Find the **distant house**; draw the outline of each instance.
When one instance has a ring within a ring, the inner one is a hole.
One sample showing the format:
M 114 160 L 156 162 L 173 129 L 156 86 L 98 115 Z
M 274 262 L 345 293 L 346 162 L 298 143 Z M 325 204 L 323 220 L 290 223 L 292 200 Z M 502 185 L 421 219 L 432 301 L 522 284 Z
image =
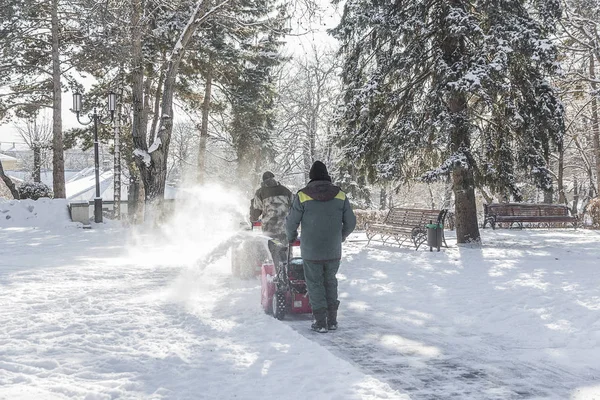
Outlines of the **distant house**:
M 2 179 L 0 179 L 0 198 L 11 199 L 13 199 L 13 197 L 8 187 L 7 187 Z M 10 174 L 7 174 L 10 179 L 11 179 L 15 186 L 17 186 L 23 182 Z
M 66 181 L 66 197 L 68 201 L 86 201 L 92 203 L 95 197 L 96 189 L 94 168 L 85 168 Z M 103 210 L 110 213 L 114 208 L 114 175 L 112 170 L 105 170 L 100 173 L 99 179 L 100 183 L 100 196 L 103 201 Z M 121 199 L 120 210 L 122 216 L 128 214 L 128 197 L 129 181 L 123 174 L 121 177 Z M 177 195 L 177 189 L 168 185 L 165 188 L 165 199 L 175 199 Z M 93 207 L 90 207 L 90 217 L 93 217 Z
M 17 158 L 4 154 L 0 153 L 0 161 L 2 162 L 3 168 L 5 171 L 16 170 L 18 162 Z
M 66 183 L 66 196 L 68 200 L 80 200 L 92 201 L 95 197 L 95 177 L 94 168 L 87 168 L 69 178 Z M 105 170 L 100 173 L 100 194 L 104 201 L 114 201 L 114 175 L 112 170 Z M 128 197 L 128 192 L 129 182 L 127 178 L 122 175 L 121 180 L 121 201 L 127 201 Z M 165 199 L 176 199 L 177 189 L 168 185 L 165 188 Z
M 0 179 L 0 199 L 4 198 L 11 199 L 12 197 L 12 196 L 8 188 L 4 183 L 2 179 Z

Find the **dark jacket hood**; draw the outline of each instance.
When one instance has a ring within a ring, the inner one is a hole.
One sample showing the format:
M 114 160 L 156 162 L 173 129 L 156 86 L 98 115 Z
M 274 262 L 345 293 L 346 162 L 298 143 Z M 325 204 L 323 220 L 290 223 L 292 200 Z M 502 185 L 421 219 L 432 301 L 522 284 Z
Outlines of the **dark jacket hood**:
M 342 190 L 337 186 L 333 185 L 330 181 L 324 180 L 315 180 L 309 182 L 307 186 L 303 189 L 301 191 L 309 196 L 315 200 L 320 201 L 328 201 L 334 199 L 338 194 Z
M 276 181 L 275 178 L 269 178 L 261 183 L 261 186 L 264 187 L 272 187 L 279 186 L 279 182 Z

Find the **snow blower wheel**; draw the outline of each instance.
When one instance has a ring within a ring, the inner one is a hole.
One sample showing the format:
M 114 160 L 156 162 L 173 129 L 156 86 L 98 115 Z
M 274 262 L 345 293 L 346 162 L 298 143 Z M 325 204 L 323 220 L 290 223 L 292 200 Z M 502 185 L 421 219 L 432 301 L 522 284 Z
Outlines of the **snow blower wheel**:
M 286 309 L 286 297 L 284 292 L 278 291 L 272 296 L 272 310 L 274 318 L 279 320 L 283 320 L 285 315 Z

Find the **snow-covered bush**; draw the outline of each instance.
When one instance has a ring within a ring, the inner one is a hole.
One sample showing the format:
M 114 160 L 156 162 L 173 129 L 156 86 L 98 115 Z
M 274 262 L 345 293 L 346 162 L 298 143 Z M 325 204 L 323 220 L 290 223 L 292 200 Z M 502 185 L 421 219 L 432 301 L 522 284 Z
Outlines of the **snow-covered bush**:
M 19 185 L 17 189 L 20 195 L 20 199 L 29 199 L 36 200 L 43 197 L 52 198 L 53 196 L 52 190 L 46 185 L 44 183 L 30 182 L 26 182 Z
M 356 216 L 357 222 L 357 229 L 361 230 L 365 229 L 368 224 L 377 223 L 381 223 L 385 218 L 388 212 L 387 210 L 383 211 L 379 210 L 371 210 L 355 209 L 354 212 Z
M 600 197 L 599 197 L 592 199 L 589 204 L 589 214 L 592 220 L 592 227 L 595 229 L 600 229 Z

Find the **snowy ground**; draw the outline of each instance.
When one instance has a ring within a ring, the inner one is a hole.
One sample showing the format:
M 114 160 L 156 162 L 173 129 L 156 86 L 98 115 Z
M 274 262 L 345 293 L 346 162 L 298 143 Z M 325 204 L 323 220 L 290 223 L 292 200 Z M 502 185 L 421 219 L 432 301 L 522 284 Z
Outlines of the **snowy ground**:
M 17 217 L 9 224 L 0 222 L 0 399 L 332 399 L 600 399 L 600 233 L 580 230 L 484 231 L 484 248 L 459 248 L 453 245 L 439 253 L 373 245 L 366 248 L 359 233 L 347 243 L 340 278 L 341 307 L 339 331 L 323 334 L 310 332 L 308 317 L 301 316 L 280 322 L 261 312 L 259 282 L 232 279 L 227 256 L 205 267 L 199 260 L 230 235 L 234 217 L 221 229 L 210 222 L 212 217 L 181 220 L 158 236 L 138 233 L 112 224 L 86 231 L 68 223 L 20 224 Z

